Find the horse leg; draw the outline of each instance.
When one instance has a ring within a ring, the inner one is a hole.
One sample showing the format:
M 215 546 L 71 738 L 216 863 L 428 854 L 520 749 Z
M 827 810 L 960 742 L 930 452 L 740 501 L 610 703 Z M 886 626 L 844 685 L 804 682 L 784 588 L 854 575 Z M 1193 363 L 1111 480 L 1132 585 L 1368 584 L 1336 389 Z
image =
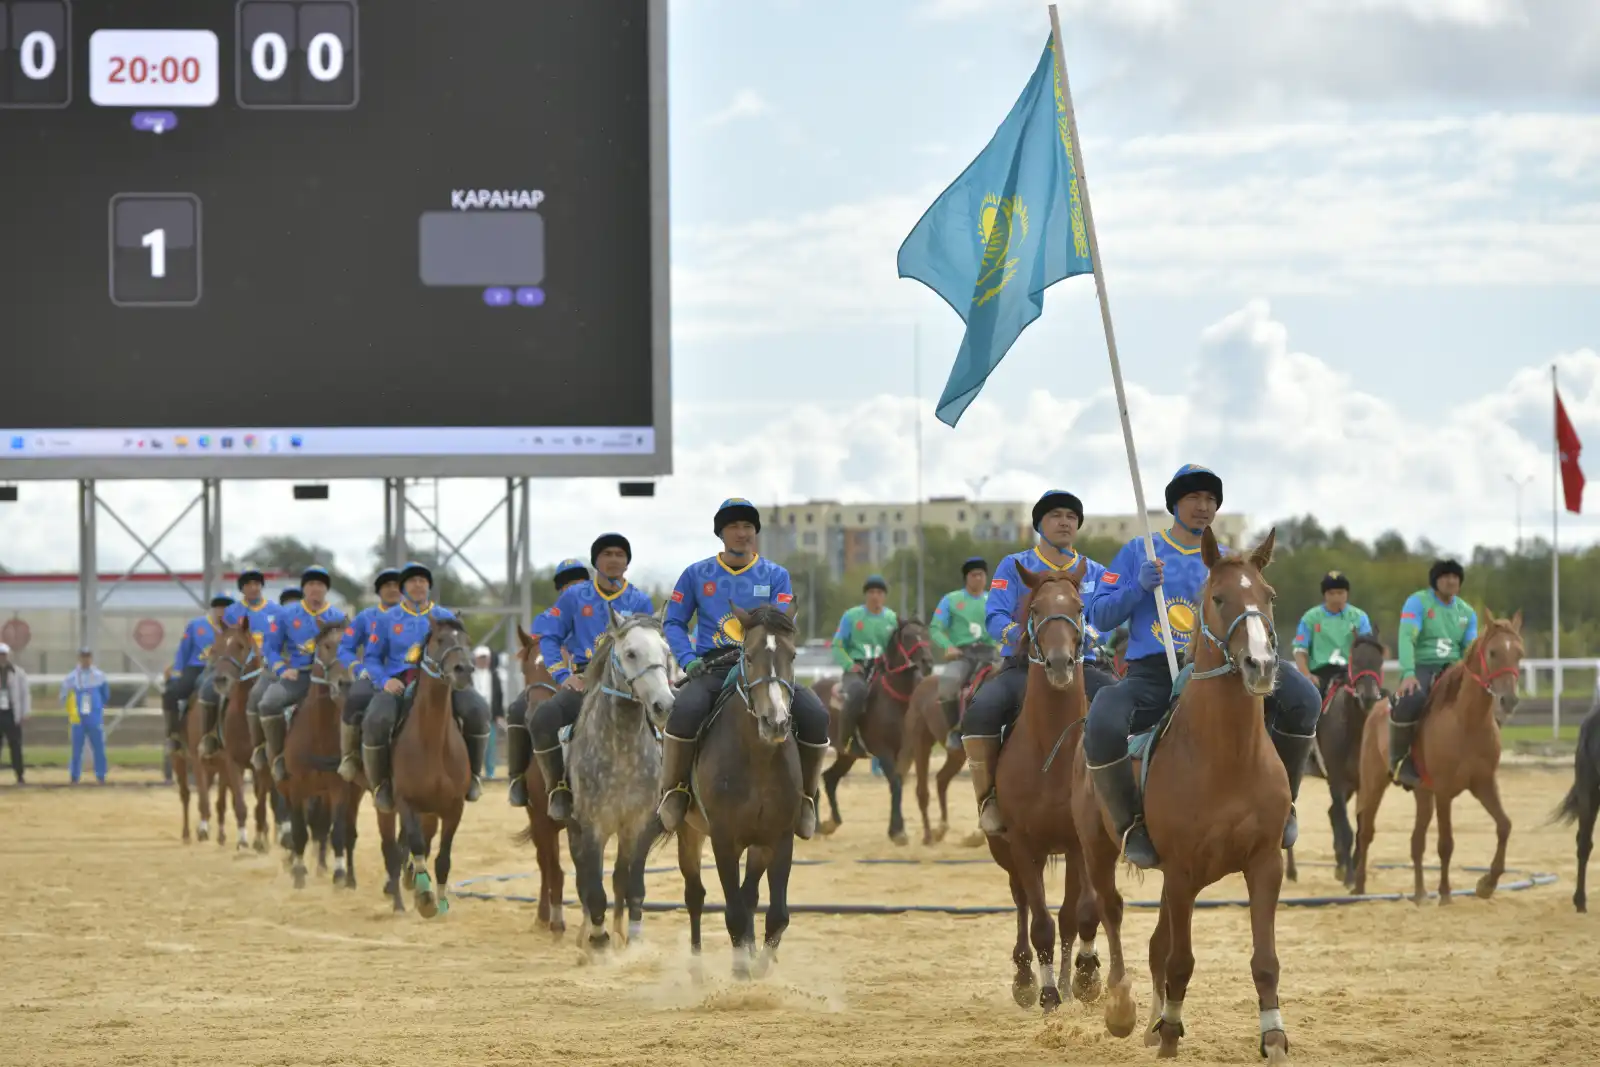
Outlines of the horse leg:
M 619 939 L 623 936 L 623 918 L 625 913 L 628 882 L 628 857 L 626 835 L 619 831 L 617 855 L 612 868 L 611 891 L 612 929 L 613 936 Z
M 903 816 L 903 775 L 893 766 L 885 761 L 883 769 L 890 793 L 891 807 L 888 837 L 895 845 L 904 847 L 909 843 L 905 832 Z
M 697 982 L 703 980 L 700 962 L 702 947 L 702 924 L 703 906 L 706 894 L 701 871 L 702 840 L 699 834 L 686 824 L 680 827 L 677 836 L 677 846 L 679 867 L 685 883 L 685 903 L 690 922 L 692 973 Z
M 173 776 L 178 785 L 178 792 L 183 811 L 183 819 L 182 840 L 186 843 L 191 842 L 190 815 L 190 796 L 187 761 L 181 750 L 171 756 L 171 761 Z
M 1496 829 L 1496 848 L 1489 871 L 1479 878 L 1475 891 L 1477 896 L 1483 899 L 1492 897 L 1499 879 L 1504 873 L 1507 847 L 1511 830 L 1511 820 L 1505 811 L 1500 797 L 1496 778 L 1492 775 L 1485 781 L 1469 788 L 1472 793 L 1494 821 Z M 1580 860 L 1580 878 L 1582 878 L 1582 861 Z
M 291 851 L 292 861 L 291 872 L 296 890 L 303 889 L 306 883 L 307 870 L 304 860 L 304 853 L 309 840 L 309 832 L 306 808 L 307 802 L 302 800 L 291 805 Z
M 1592 851 L 1596 818 L 1600 811 L 1600 798 L 1591 793 L 1587 796 L 1579 795 L 1578 824 L 1576 834 L 1576 857 L 1577 865 L 1576 888 L 1572 899 L 1576 912 L 1582 914 L 1586 913 L 1586 878 L 1587 868 Z
M 580 905 L 584 918 L 581 941 L 590 952 L 606 949 L 610 942 L 610 936 L 605 927 L 607 904 L 604 880 L 603 843 L 596 840 L 594 833 L 568 824 L 568 842 L 576 872 Z
M 211 800 L 209 794 L 211 781 L 207 761 L 201 757 L 195 757 L 192 762 L 199 813 L 199 819 L 196 831 L 196 840 L 200 842 L 210 841 Z
M 945 763 L 937 775 L 936 782 L 940 813 L 940 827 L 936 834 L 936 840 L 942 841 L 948 833 L 948 790 L 951 782 L 955 779 L 966 760 L 966 755 L 963 749 L 947 750 Z
M 929 818 L 929 804 L 931 797 L 929 785 L 932 741 L 926 738 L 926 730 L 917 730 L 913 759 L 916 777 L 916 794 L 924 830 L 923 844 L 928 847 L 943 839 L 946 828 L 941 826 L 941 832 L 935 837 Z
M 757 976 L 765 975 L 775 962 L 782 937 L 789 924 L 790 916 L 787 899 L 788 885 L 793 863 L 794 834 L 785 832 L 771 850 L 767 879 L 770 898 L 766 915 L 763 950 L 757 961 Z
M 252 773 L 251 782 L 255 802 L 254 813 L 255 833 L 251 848 L 258 853 L 265 854 L 269 848 L 267 831 L 268 791 L 263 777 L 258 773 Z M 242 782 L 243 772 L 241 767 L 240 776 Z
M 1260 1053 L 1270 1063 L 1282 1063 L 1288 1060 L 1289 1043 L 1278 997 L 1279 963 L 1275 945 L 1275 915 L 1282 884 L 1282 870 L 1275 850 L 1263 850 L 1254 857 L 1244 872 L 1250 905 L 1253 949 L 1251 968 L 1257 993 L 1260 1016 Z
M 346 874 L 345 889 L 356 889 L 357 881 L 354 860 L 356 843 L 359 836 L 359 824 L 358 817 L 361 795 L 357 788 L 347 785 L 345 791 L 345 799 L 341 806 L 341 817 L 344 823 L 344 833 L 346 860 Z
M 341 799 L 330 803 L 333 811 L 332 825 L 330 831 L 334 854 L 334 867 L 332 875 L 332 882 L 337 887 L 342 887 L 345 883 L 347 875 L 346 867 L 348 848 L 346 833 L 345 802 Z
M 1411 855 L 1414 873 L 1414 886 L 1413 901 L 1420 905 L 1427 897 L 1424 881 L 1423 863 L 1426 843 L 1426 835 L 1433 816 L 1434 804 L 1433 794 L 1420 787 L 1414 790 L 1416 809 L 1414 826 L 1411 841 Z
M 1074 971 L 1071 986 L 1072 997 L 1083 1003 L 1092 1003 L 1101 995 L 1100 962 L 1095 944 L 1098 927 L 1098 910 L 1092 895 L 1089 890 L 1080 847 L 1068 850 L 1065 863 L 1063 900 L 1058 919 L 1063 958 L 1072 947 L 1075 935 L 1079 945 L 1073 960 Z
M 1370 772 L 1368 762 L 1364 757 L 1362 765 L 1362 780 L 1357 793 L 1357 841 L 1349 875 L 1346 883 L 1353 893 L 1358 896 L 1366 894 L 1366 880 L 1370 845 L 1374 837 L 1376 818 L 1388 785 L 1388 779 Z
M 530 810 L 530 827 L 541 877 L 539 921 L 545 928 L 558 937 L 565 932 L 563 900 L 564 890 L 564 873 L 561 862 L 560 847 L 560 827 L 544 819 L 543 824 Z
M 752 977 L 757 978 L 764 977 L 768 967 L 760 955 L 755 954 L 755 920 L 759 905 L 761 882 L 770 864 L 772 857 L 771 848 L 752 846 L 746 852 L 744 881 L 741 886 L 748 918 L 745 934 L 746 943 L 751 946 L 752 958 Z
M 1054 961 L 1057 934 L 1056 922 L 1050 911 L 1045 891 L 1043 876 L 1047 855 L 1037 853 L 1029 843 L 1014 834 L 1010 844 L 1013 863 L 1022 884 L 1030 918 L 1029 933 L 1035 956 L 1039 988 L 1038 1005 L 1047 1013 L 1058 1010 L 1061 1000 L 1056 981 Z
M 1085 864 L 1097 901 L 1101 924 L 1107 936 L 1110 961 L 1106 980 L 1107 992 L 1104 1014 L 1107 1030 L 1112 1036 L 1124 1038 L 1130 1035 L 1137 1024 L 1137 1005 L 1131 991 L 1131 982 L 1127 973 L 1121 936 L 1124 902 L 1116 884 L 1116 865 L 1119 851 L 1099 823 L 1095 822 L 1088 827 L 1088 839 L 1084 841 Z
M 1151 1011 L 1146 1028 L 1144 1043 L 1148 1047 L 1158 1046 L 1161 1042 L 1160 1027 L 1166 994 L 1167 966 L 1171 945 L 1171 917 L 1166 901 L 1166 895 L 1164 890 L 1158 910 L 1158 921 L 1150 939 L 1148 956 L 1152 985 L 1152 998 Z
M 830 835 L 838 830 L 842 823 L 837 801 L 837 786 L 840 779 L 846 774 L 857 758 L 845 748 L 839 749 L 834 761 L 822 775 L 824 789 L 830 810 L 830 817 L 818 827 L 824 835 Z
M 1343 788 L 1330 783 L 1330 803 L 1329 814 L 1334 842 L 1335 862 L 1335 878 L 1347 885 L 1351 874 L 1351 856 L 1353 837 L 1348 811 L 1348 796 Z
M 1162 897 L 1162 910 L 1167 914 L 1169 945 L 1166 959 L 1164 995 L 1160 1015 L 1155 1024 L 1155 1031 L 1159 1036 L 1158 1058 L 1173 1058 L 1177 1055 L 1179 1041 L 1184 1035 L 1182 1012 L 1188 984 L 1193 973 L 1192 926 L 1195 892 L 1180 880 L 1169 875 L 1165 881 Z M 1256 912 L 1252 902 L 1252 918 Z
M 393 813 L 378 811 L 378 820 L 380 835 L 380 847 L 384 861 L 386 876 L 383 892 L 391 897 L 394 912 L 402 914 L 405 910 L 401 886 L 403 877 L 402 864 L 403 853 L 397 835 L 397 816 Z
M 630 945 L 643 940 L 642 928 L 647 842 L 654 836 L 650 828 L 655 819 L 653 814 L 633 833 L 628 836 L 627 847 L 624 851 L 624 841 L 619 839 L 617 858 L 617 890 L 620 902 L 625 899 L 628 921 L 626 942 Z
M 237 841 L 236 848 L 240 851 L 248 851 L 251 847 L 249 828 L 249 807 L 244 789 L 244 777 L 241 769 L 225 753 L 223 754 L 237 827 Z
M 1454 799 L 1440 794 L 1436 798 L 1438 824 L 1437 849 L 1440 863 L 1439 884 L 1439 902 L 1441 906 L 1453 903 L 1449 869 L 1453 851 L 1453 821 L 1452 804 Z
M 464 807 L 465 800 L 458 797 L 440 819 L 439 838 L 439 847 L 435 862 L 434 872 L 437 878 L 437 885 L 430 893 L 418 895 L 418 910 L 426 919 L 449 911 L 448 889 L 450 872 L 452 868 L 452 847 Z
M 740 848 L 724 835 L 713 834 L 712 841 L 718 876 L 725 898 L 725 923 L 733 948 L 732 970 L 735 980 L 748 980 L 750 976 L 751 951 L 750 934 L 752 924 L 740 880 Z

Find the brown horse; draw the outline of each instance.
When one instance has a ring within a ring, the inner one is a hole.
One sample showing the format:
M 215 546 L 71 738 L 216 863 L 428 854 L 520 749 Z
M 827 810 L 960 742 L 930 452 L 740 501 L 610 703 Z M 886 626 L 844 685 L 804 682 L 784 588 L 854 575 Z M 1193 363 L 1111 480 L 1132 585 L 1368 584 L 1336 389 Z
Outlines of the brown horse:
M 252 748 L 244 709 L 251 688 L 264 665 L 245 616 L 236 625 L 220 629 L 211 650 L 212 686 L 221 706 L 219 731 L 224 745 L 217 755 L 233 793 L 234 808 L 238 824 L 239 850 L 249 849 L 252 844 L 248 830 L 248 804 L 244 795 L 243 782 L 245 771 L 249 767 Z M 269 847 L 266 815 L 271 792 L 271 776 L 251 769 L 255 801 L 255 851 L 265 853 Z
M 931 845 L 943 841 L 948 833 L 948 788 L 966 762 L 964 748 L 947 744 L 950 730 L 938 697 L 939 679 L 931 675 L 918 684 L 908 708 L 902 749 L 897 763 L 902 778 L 914 764 L 917 783 L 916 791 L 924 829 L 923 845 Z M 945 761 L 936 778 L 941 821 L 936 829 L 930 825 L 928 808 L 930 797 L 928 782 L 932 750 L 936 743 L 945 745 Z M 991 661 L 979 667 L 958 695 L 958 706 L 962 715 L 976 690 L 996 669 L 997 664 Z M 969 848 L 984 844 L 986 837 L 981 831 L 976 831 L 961 843 Z
M 337 656 L 346 625 L 343 620 L 321 624 L 314 642 L 308 693 L 296 711 L 285 738 L 283 754 L 288 777 L 277 785 L 290 806 L 292 869 L 295 888 L 304 888 L 307 872 L 304 855 L 311 834 L 308 819 L 314 803 L 320 810 L 319 820 L 328 819 L 337 835 L 334 842 L 336 858 L 344 853 L 341 822 L 348 784 L 336 774 L 340 759 L 340 719 L 345 693 L 351 681 L 350 669 Z M 319 875 L 326 870 L 319 855 Z
M 1504 870 L 1511 823 L 1500 798 L 1496 776 L 1501 753 L 1499 722 L 1515 708 L 1524 647 L 1521 637 L 1522 613 L 1498 619 L 1485 607 L 1480 635 L 1466 648 L 1461 659 L 1440 674 L 1429 692 L 1411 754 L 1424 785 L 1414 791 L 1416 810 L 1411 846 L 1414 874 L 1413 900 L 1420 905 L 1426 898 L 1423 869 L 1426 834 L 1436 805 L 1438 810 L 1439 904 L 1452 903 L 1449 870 L 1453 850 L 1452 801 L 1464 791 L 1472 793 L 1495 823 L 1497 844 L 1490 868 L 1477 882 L 1476 895 L 1490 899 Z M 1361 758 L 1361 779 L 1354 893 L 1364 895 L 1369 847 L 1375 831 L 1375 819 L 1390 780 L 1388 765 L 1389 706 L 1385 704 L 1367 720 Z
M 560 835 L 564 825 L 551 819 L 548 814 L 548 790 L 536 760 L 530 761 L 525 777 L 528 799 L 526 809 L 529 826 L 515 837 L 521 843 L 532 843 L 535 848 L 540 875 L 540 890 L 537 914 L 539 924 L 559 937 L 566 930 L 563 910 L 564 874 L 561 863 Z M 538 649 L 538 642 L 518 624 L 517 631 L 520 646 L 517 656 L 526 688 L 528 720 L 537 707 L 555 695 L 558 688 Z
M 890 792 L 891 807 L 888 835 L 897 846 L 909 844 L 904 829 L 902 802 L 903 776 L 898 766 L 908 708 L 913 694 L 920 681 L 933 673 L 930 634 L 925 624 L 914 617 L 901 621 L 887 640 L 884 652 L 875 659 L 858 730 L 868 753 L 880 761 Z M 825 836 L 836 832 L 842 823 L 837 802 L 837 784 L 859 757 L 850 751 L 851 738 L 842 737 L 840 701 L 834 698 L 836 691 L 813 688 L 830 712 L 830 737 L 837 756 L 822 776 L 831 817 L 818 827 Z
M 414 685 L 414 701 L 392 742 L 391 779 L 395 808 L 405 835 L 404 847 L 385 835 L 384 848 L 391 879 L 398 877 L 402 887 L 412 892 L 415 908 L 426 919 L 449 909 L 445 893 L 452 861 L 451 848 L 461 819 L 471 775 L 465 741 L 452 713 L 452 693 L 472 686 L 473 654 L 464 626 L 457 619 L 432 618 Z M 435 834 L 441 835 L 436 864 L 437 886 L 427 868 Z M 398 892 L 394 898 L 397 910 L 401 907 Z
M 1028 672 L 1023 708 L 996 762 L 996 799 L 1007 830 L 1004 836 L 987 836 L 991 856 L 1008 874 L 1017 913 L 1017 938 L 1013 953 L 1013 997 L 1019 1006 L 1028 1007 L 1036 990 L 1039 1005 L 1048 1013 L 1061 1005 L 1053 964 L 1058 922 L 1049 910 L 1043 875 L 1049 857 L 1064 853 L 1065 892 L 1059 918 L 1063 953 L 1072 946 L 1074 929 L 1082 946 L 1075 962 L 1072 992 L 1081 1002 L 1091 1002 L 1100 995 L 1099 960 L 1094 946 L 1099 912 L 1092 892 L 1085 892 L 1082 850 L 1071 810 L 1075 765 L 1072 755 L 1088 709 L 1079 664 L 1083 641 L 1084 608 L 1078 588 L 1088 566 L 1082 557 L 1072 570 L 1061 572 L 1035 572 L 1022 568 L 1018 571 L 1027 589 L 1017 618 L 1025 620 Z M 1039 969 L 1037 982 L 1030 966 L 1029 933 Z
M 1148 949 L 1154 994 L 1147 1044 L 1159 1044 L 1161 1058 L 1175 1056 L 1183 1033 L 1182 1006 L 1193 970 L 1192 921 L 1197 893 L 1227 875 L 1243 872 L 1248 890 L 1254 951 L 1250 960 L 1260 1008 L 1260 1053 L 1271 1061 L 1286 1061 L 1289 1045 L 1277 995 L 1279 965 L 1275 945 L 1275 913 L 1283 877 L 1282 838 L 1291 807 L 1289 781 L 1265 726 L 1263 701 L 1276 685 L 1278 665 L 1272 620 L 1273 591 L 1261 574 L 1271 561 L 1274 531 L 1248 555 L 1222 555 L 1209 527 L 1202 536 L 1201 555 L 1209 573 L 1199 598 L 1201 628 L 1189 646 L 1194 671 L 1150 760 L 1143 801 L 1146 825 L 1159 854 L 1164 878 L 1159 919 Z M 1115 1037 L 1132 1033 L 1138 1017 L 1121 947 L 1122 900 L 1114 878 L 1120 843 L 1096 795 L 1079 745 L 1073 805 L 1110 950 L 1106 1026 Z
M 184 746 L 171 757 L 173 776 L 176 782 L 183 811 L 182 839 L 187 844 L 191 839 L 189 769 L 193 768 L 199 811 L 198 825 L 195 829 L 194 838 L 202 842 L 209 841 L 212 806 L 210 792 L 212 781 L 216 782 L 216 805 L 218 817 L 216 839 L 219 846 L 226 844 L 225 817 L 230 789 L 235 799 L 235 807 L 240 829 L 240 847 L 248 847 L 244 831 L 246 815 L 241 781 L 224 754 L 200 755 L 200 746 L 204 733 L 203 717 L 198 710 L 198 701 L 192 697 L 186 703 L 183 712 L 183 728 Z
M 1359 791 L 1362 742 L 1366 720 L 1383 695 L 1383 666 L 1388 649 L 1376 636 L 1359 635 L 1354 639 L 1345 675 L 1330 682 L 1317 727 L 1317 744 L 1330 795 L 1329 813 L 1334 844 L 1335 876 L 1348 887 L 1354 886 L 1353 858 L 1355 835 L 1349 819 L 1347 803 Z M 1291 881 L 1298 880 L 1293 847 L 1287 850 L 1286 875 Z

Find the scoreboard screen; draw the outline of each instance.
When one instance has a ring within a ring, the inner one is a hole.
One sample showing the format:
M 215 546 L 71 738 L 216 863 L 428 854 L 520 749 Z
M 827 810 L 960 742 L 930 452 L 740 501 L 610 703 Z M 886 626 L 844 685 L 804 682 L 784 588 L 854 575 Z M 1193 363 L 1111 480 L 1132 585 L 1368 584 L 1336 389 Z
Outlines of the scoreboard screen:
M 665 0 L 0 0 L 0 345 L 7 373 L 0 395 L 0 479 L 80 477 L 246 477 L 648 475 L 670 470 Z

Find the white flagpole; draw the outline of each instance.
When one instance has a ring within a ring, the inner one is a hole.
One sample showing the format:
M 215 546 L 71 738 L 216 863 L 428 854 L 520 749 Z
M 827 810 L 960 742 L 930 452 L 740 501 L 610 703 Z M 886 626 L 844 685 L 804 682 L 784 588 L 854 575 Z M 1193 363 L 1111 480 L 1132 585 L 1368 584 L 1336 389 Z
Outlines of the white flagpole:
M 1559 570 L 1559 543 L 1558 538 L 1561 483 L 1559 427 L 1556 404 L 1559 397 L 1556 365 L 1552 364 L 1552 582 L 1551 590 L 1552 606 L 1552 656 L 1553 662 L 1552 725 L 1554 738 L 1560 739 L 1560 706 L 1562 675 L 1560 661 Z
M 915 514 L 917 530 L 916 543 L 917 560 L 915 570 L 917 586 L 916 605 L 916 617 L 926 621 L 924 588 L 925 576 L 924 566 L 925 546 L 923 500 L 923 432 L 920 407 L 921 400 L 920 381 L 920 323 L 913 323 L 913 377 L 916 408 L 915 440 L 916 444 L 916 477 L 915 481 L 916 497 Z
M 1156 557 L 1137 459 L 1118 355 L 1107 292 L 1092 214 L 1086 178 L 1082 143 L 1080 139 L 1070 92 L 1057 6 L 1052 2 L 1049 9 L 1054 46 L 1056 72 L 1061 84 L 1065 109 L 1074 153 L 1074 170 L 1082 204 L 1090 257 L 1098 295 L 1113 380 L 1137 508 L 1143 528 L 1147 557 L 1154 562 Z M 1178 666 L 1163 587 L 1158 585 L 1154 590 L 1157 612 L 1170 671 L 1176 678 Z

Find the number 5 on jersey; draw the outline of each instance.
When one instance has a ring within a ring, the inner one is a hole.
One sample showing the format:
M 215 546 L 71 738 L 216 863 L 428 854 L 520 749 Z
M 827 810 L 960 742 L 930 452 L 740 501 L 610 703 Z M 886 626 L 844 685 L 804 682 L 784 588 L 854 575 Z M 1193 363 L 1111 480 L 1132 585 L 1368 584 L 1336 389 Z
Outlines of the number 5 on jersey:
M 110 297 L 117 306 L 187 306 L 199 303 L 201 295 L 201 204 L 199 198 L 189 193 L 125 193 L 112 196 L 110 207 Z
M 359 36 L 355 0 L 239 0 L 236 17 L 236 96 L 241 107 L 256 109 L 346 109 L 355 107 L 359 98 Z

